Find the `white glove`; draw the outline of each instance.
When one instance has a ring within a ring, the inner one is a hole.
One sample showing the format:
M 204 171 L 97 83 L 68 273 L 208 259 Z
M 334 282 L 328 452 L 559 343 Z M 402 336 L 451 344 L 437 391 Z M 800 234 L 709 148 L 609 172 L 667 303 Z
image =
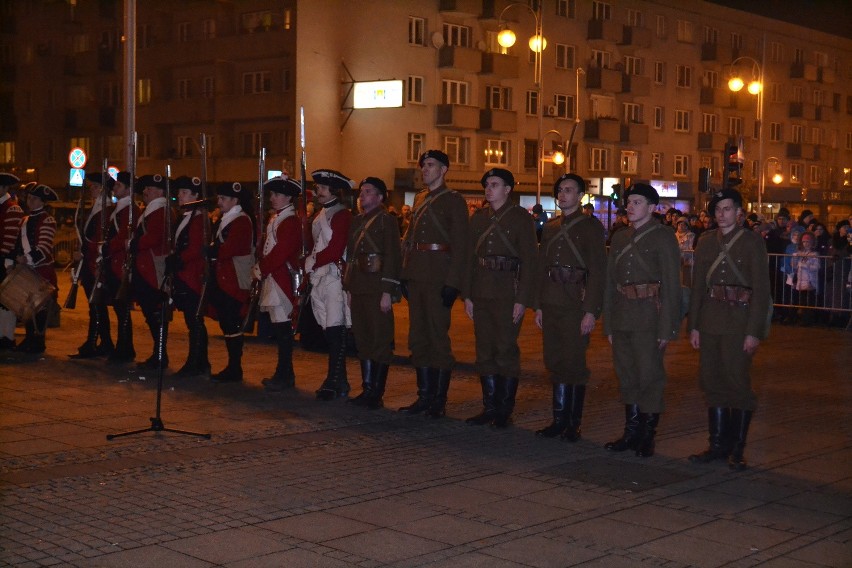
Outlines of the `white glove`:
M 257 263 L 253 266 L 252 270 L 252 274 L 253 278 L 259 281 L 262 280 L 262 273 L 258 263 Z
M 7 259 L 4 259 L 4 265 L 6 269 L 8 269 L 14 266 L 14 260 L 9 258 L 5 258 Z
M 313 272 L 313 268 L 315 264 L 316 260 L 314 256 L 309 256 L 305 261 L 305 272 L 309 274 Z

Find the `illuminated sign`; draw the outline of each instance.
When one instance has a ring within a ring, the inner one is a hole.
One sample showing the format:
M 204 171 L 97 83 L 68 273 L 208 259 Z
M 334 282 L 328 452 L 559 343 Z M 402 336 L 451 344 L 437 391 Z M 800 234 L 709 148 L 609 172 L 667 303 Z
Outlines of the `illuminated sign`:
M 612 193 L 612 186 L 620 183 L 620 178 L 602 178 L 602 188 L 601 194 L 605 196 L 610 196 Z
M 84 183 L 85 171 L 80 168 L 71 168 L 69 175 L 69 185 L 75 187 L 82 187 Z
M 678 183 L 675 181 L 651 180 L 649 184 L 656 189 L 660 197 L 674 198 L 678 197 Z
M 397 108 L 403 106 L 403 80 L 391 80 L 389 81 L 359 82 L 354 83 L 354 108 L 359 109 L 382 108 Z

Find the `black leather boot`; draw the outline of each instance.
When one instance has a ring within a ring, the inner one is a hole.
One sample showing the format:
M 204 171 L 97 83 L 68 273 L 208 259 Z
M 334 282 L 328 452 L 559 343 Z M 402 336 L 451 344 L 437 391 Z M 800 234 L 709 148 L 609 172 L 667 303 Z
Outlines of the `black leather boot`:
M 155 370 L 159 369 L 160 363 L 160 345 L 162 341 L 162 366 L 164 369 L 168 367 L 169 361 L 167 350 L 168 328 L 168 321 L 162 327 L 162 339 L 160 336 L 161 329 L 160 320 L 162 314 L 158 313 L 157 315 L 147 320 L 148 327 L 153 340 L 153 351 L 151 356 L 139 366 L 144 369 L 151 370 Z
M 636 450 L 636 456 L 641 457 L 650 457 L 654 455 L 655 447 L 655 441 L 656 429 L 659 423 L 660 413 L 640 413 L 639 418 L 640 429 L 641 435 Z
M 710 407 L 708 410 L 708 420 L 709 442 L 708 448 L 703 452 L 698 454 L 690 455 L 688 459 L 693 463 L 708 463 L 712 461 L 726 459 L 730 451 L 728 430 L 729 432 L 730 409 L 718 407 Z
M 217 383 L 240 382 L 243 380 L 243 373 L 241 365 L 241 359 L 244 341 L 244 335 L 239 335 L 232 337 L 226 337 L 225 340 L 228 356 L 228 362 L 226 367 L 222 371 L 211 376 L 211 382 Z
M 333 326 L 325 329 L 325 337 L 329 347 L 328 358 L 328 369 L 327 376 L 321 387 L 316 392 L 316 399 L 326 401 L 347 397 L 350 390 L 345 363 L 346 351 L 346 326 Z
M 25 324 L 26 334 L 24 340 L 16 347 L 16 351 L 23 353 L 34 354 L 39 354 L 44 353 L 46 349 L 45 338 L 45 332 L 47 324 L 47 310 L 44 309 L 35 315 L 35 323 L 31 320 Z
M 497 414 L 497 384 L 498 380 L 497 375 L 484 375 L 480 377 L 482 393 L 483 409 L 479 414 L 466 419 L 466 423 L 474 425 L 483 425 L 493 422 Z
M 78 352 L 68 356 L 73 359 L 82 359 L 93 358 L 98 355 L 97 347 L 98 329 L 97 312 L 96 307 L 89 305 L 89 322 L 86 340 L 78 348 Z
M 498 407 L 493 426 L 497 428 L 504 428 L 511 424 L 511 417 L 515 404 L 519 381 L 517 377 L 504 377 L 500 376 L 498 382 L 499 387 L 498 392 Z
M 389 368 L 388 364 L 379 363 L 375 363 L 373 379 L 373 387 L 370 393 L 370 397 L 365 401 L 364 406 L 369 409 L 373 410 L 383 408 L 383 397 L 385 390 L 388 376 Z
M 640 433 L 639 430 L 639 407 L 635 404 L 627 404 L 625 407 L 625 424 L 623 436 L 617 440 L 605 444 L 605 449 L 612 451 L 621 452 L 629 449 L 634 450 L 638 447 Z
M 293 341 L 292 324 L 289 322 L 273 323 L 277 345 L 277 352 L 278 358 L 275 372 L 272 377 L 261 380 L 265 390 L 269 392 L 278 392 L 295 387 L 295 374 L 293 369 L 292 356 Z
M 132 362 L 136 355 L 133 343 L 133 334 L 132 321 L 128 304 L 120 303 L 115 305 L 115 310 L 118 321 L 117 338 L 115 349 L 108 359 L 109 363 L 123 363 Z
M 96 305 L 97 317 L 96 325 L 97 329 L 97 335 L 101 341 L 97 344 L 96 351 L 97 356 L 109 356 L 114 350 L 114 344 L 111 337 L 111 325 L 109 317 L 108 309 L 106 305 Z
M 566 413 L 568 420 L 568 425 L 561 434 L 561 439 L 571 442 L 575 442 L 579 440 L 581 436 L 581 427 L 586 385 L 569 385 L 567 400 Z
M 435 392 L 436 383 L 431 371 L 433 370 L 428 367 L 420 367 L 415 368 L 417 388 L 417 398 L 415 402 L 410 405 L 399 408 L 399 411 L 407 414 L 418 414 L 427 410 L 431 405 Z
M 746 443 L 750 423 L 753 415 L 753 411 L 734 409 L 730 409 L 730 439 L 732 443 L 728 462 L 730 469 L 737 471 L 741 471 L 747 468 L 747 463 L 744 457 L 744 450 Z
M 429 373 L 435 377 L 435 383 L 434 396 L 428 410 L 426 412 L 427 417 L 432 418 L 440 418 L 445 416 L 445 410 L 448 397 L 448 392 L 451 376 L 451 369 L 436 369 L 432 368 Z
M 375 361 L 367 359 L 361 359 L 360 364 L 362 383 L 362 392 L 357 396 L 348 400 L 348 402 L 357 405 L 365 405 L 366 401 L 370 399 L 374 385 L 374 376 L 377 369 L 377 364 Z
M 552 388 L 552 405 L 553 419 L 552 423 L 548 426 L 535 432 L 537 436 L 548 438 L 556 437 L 562 434 L 568 426 L 567 401 L 568 391 L 571 385 L 560 383 L 553 383 Z

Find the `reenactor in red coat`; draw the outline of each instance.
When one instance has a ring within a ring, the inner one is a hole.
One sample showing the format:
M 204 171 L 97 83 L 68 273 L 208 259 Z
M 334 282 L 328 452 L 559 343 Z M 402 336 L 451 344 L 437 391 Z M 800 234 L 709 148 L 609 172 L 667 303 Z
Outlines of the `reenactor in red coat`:
M 292 360 L 294 307 L 297 303 L 293 277 L 300 270 L 299 257 L 302 246 L 301 220 L 292 201 L 301 194 L 301 184 L 295 180 L 281 175 L 267 181 L 264 186 L 274 213 L 267 225 L 260 259 L 253 269 L 254 277 L 262 282 L 259 303 L 260 311 L 268 313 L 272 324 L 277 345 L 278 356 L 275 374 L 261 381 L 266 391 L 277 392 L 296 386 Z
M 167 260 L 167 269 L 173 277 L 172 286 L 172 297 L 175 307 L 182 312 L 189 334 L 189 348 L 186 362 L 173 376 L 186 377 L 209 375 L 210 365 L 208 358 L 208 336 L 203 314 L 198 313 L 207 259 L 204 254 L 205 240 L 205 223 L 210 223 L 207 217 L 207 203 L 200 199 L 201 181 L 198 177 L 181 176 L 176 178 L 172 186 L 176 190 L 178 203 L 182 213 L 175 229 L 174 241 L 174 250 Z
M 100 270 L 107 269 L 102 255 L 105 236 L 102 232 L 104 225 L 104 218 L 111 215 L 111 193 L 116 181 L 108 175 L 106 181 L 102 180 L 102 172 L 92 172 L 85 175 L 92 205 L 80 229 L 82 241 L 80 251 L 74 252 L 74 260 L 81 261 L 78 278 L 88 298 L 92 298 L 93 287 L 106 285 L 105 274 L 99 274 Z M 77 353 L 70 355 L 71 358 L 82 359 L 112 354 L 114 347 L 111 335 L 109 314 L 106 302 L 89 302 L 89 322 L 87 336 Z M 103 191 L 107 192 L 106 200 L 107 208 L 103 209 L 104 201 Z M 108 297 L 108 292 L 103 297 Z
M 8 270 L 14 266 L 14 253 L 21 227 L 23 212 L 16 198 L 9 192 L 21 182 L 18 177 L 8 173 L 0 173 L 0 283 L 4 280 Z M 16 314 L 0 305 L 0 350 L 12 350 L 16 347 L 14 338 L 16 323 Z
M 16 262 L 31 267 L 43 278 L 49 282 L 56 288 L 57 284 L 53 252 L 56 224 L 55 219 L 45 210 L 45 203 L 58 200 L 56 192 L 48 186 L 39 184 L 29 191 L 26 198 L 28 214 L 23 219 L 16 247 Z M 36 313 L 33 321 L 26 321 L 26 338 L 16 347 L 17 351 L 36 354 L 45 352 L 45 336 L 49 304 Z M 57 300 L 57 289 L 53 293 L 53 301 Z
M 166 215 L 173 215 L 165 196 L 167 179 L 158 174 L 141 176 L 136 189 L 141 191 L 146 208 L 138 220 L 134 239 L 135 259 L 134 273 L 132 280 L 135 300 L 141 308 L 153 340 L 153 353 L 141 366 L 148 369 L 157 369 L 161 363 L 163 368 L 168 366 L 167 342 L 168 330 L 168 321 L 161 322 L 163 294 L 161 289 L 165 273 L 165 260 L 169 252 L 168 247 L 169 237 L 166 233 Z
M 243 330 L 243 319 L 247 306 L 252 275 L 254 240 L 253 220 L 244 209 L 244 204 L 249 202 L 249 192 L 243 189 L 239 183 L 224 183 L 217 188 L 218 203 L 222 216 L 214 233 L 209 252 L 212 265 L 211 277 L 210 305 L 214 306 L 220 326 L 225 338 L 228 356 L 227 366 L 220 372 L 213 375 L 210 380 L 218 383 L 243 381 L 241 360 L 244 341 Z

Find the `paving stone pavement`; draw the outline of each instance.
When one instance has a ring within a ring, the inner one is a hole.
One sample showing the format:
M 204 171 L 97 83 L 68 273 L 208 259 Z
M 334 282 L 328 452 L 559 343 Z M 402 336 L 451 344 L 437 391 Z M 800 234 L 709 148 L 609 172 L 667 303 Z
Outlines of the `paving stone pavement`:
M 214 385 L 202 380 L 164 379 L 161 415 L 166 427 L 211 433 L 211 440 L 161 431 L 106 440 L 106 434 L 147 427 L 154 412 L 156 377 L 94 361 L 68 360 L 83 334 L 85 306 L 62 313 L 62 326 L 49 332 L 47 354 L 35 360 L 0 354 L 0 566 L 147 567 L 414 567 L 687 566 L 852 567 L 852 381 L 852 335 L 837 330 L 776 327 L 757 355 L 754 375 L 761 406 L 754 418 L 747 453 L 751 468 L 736 474 L 721 464 L 694 467 L 685 458 L 706 445 L 706 411 L 696 387 L 697 356 L 682 338 L 667 353 L 669 380 L 656 457 L 646 459 L 604 451 L 603 443 L 619 435 L 623 418 L 607 343 L 596 329 L 589 356 L 592 371 L 581 442 L 574 444 L 536 438 L 532 432 L 549 421 L 550 387 L 541 362 L 540 334 L 528 320 L 522 330 L 523 373 L 514 426 L 503 430 L 465 425 L 464 418 L 478 412 L 480 392 L 473 366 L 472 326 L 457 305 L 452 336 L 458 361 L 445 420 L 402 416 L 394 411 L 414 398 L 413 373 L 401 359 L 391 370 L 385 410 L 367 411 L 342 402 L 322 403 L 312 399 L 325 371 L 324 354 L 296 350 L 297 392 L 264 394 L 259 381 L 274 368 L 274 346 L 253 338 L 246 347 L 244 384 Z M 176 364 L 186 352 L 185 330 L 176 318 L 170 340 L 170 355 Z M 406 309 L 397 305 L 397 354 L 405 355 Z M 214 368 L 225 363 L 221 339 L 211 340 Z M 142 359 L 151 343 L 137 321 L 137 349 Z M 358 392 L 358 360 L 347 361 L 354 392 Z

